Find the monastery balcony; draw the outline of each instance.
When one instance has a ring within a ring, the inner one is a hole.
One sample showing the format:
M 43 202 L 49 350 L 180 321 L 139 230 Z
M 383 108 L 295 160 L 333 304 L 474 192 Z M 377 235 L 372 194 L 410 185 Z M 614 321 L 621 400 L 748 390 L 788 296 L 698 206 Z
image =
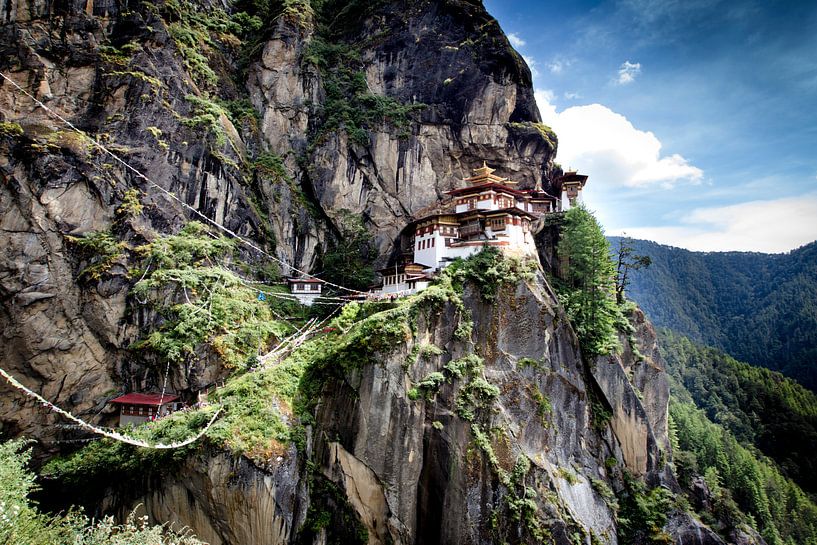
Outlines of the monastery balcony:
M 479 235 L 483 233 L 483 229 L 481 225 L 472 224 L 474 225 L 469 225 L 461 226 L 459 230 L 461 238 L 470 237 L 470 236 Z

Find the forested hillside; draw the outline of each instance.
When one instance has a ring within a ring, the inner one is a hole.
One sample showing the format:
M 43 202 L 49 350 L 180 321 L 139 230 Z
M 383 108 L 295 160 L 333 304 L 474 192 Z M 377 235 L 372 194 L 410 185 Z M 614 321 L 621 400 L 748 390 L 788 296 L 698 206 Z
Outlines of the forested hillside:
M 632 272 L 627 295 L 640 305 L 656 326 L 670 328 L 699 342 L 720 348 L 739 360 L 780 371 L 813 390 L 817 387 L 817 253 L 817 243 L 813 243 L 786 254 L 769 254 L 738 252 L 701 253 L 657 244 L 649 241 L 632 240 L 636 254 L 649 255 L 653 262 L 650 267 Z M 613 250 L 617 249 L 620 238 L 612 237 L 611 244 Z
M 786 474 L 812 493 L 817 491 L 817 463 L 813 454 L 817 448 L 817 395 L 776 372 L 742 363 L 717 349 L 701 346 L 665 328 L 659 332 L 660 343 L 671 379 L 672 394 L 679 402 L 692 402 L 706 413 L 709 419 L 730 431 L 740 443 L 753 445 L 777 462 Z
M 742 363 L 714 348 L 700 346 L 679 334 L 665 329 L 659 331 L 659 340 L 670 378 L 671 396 L 670 411 L 676 473 L 694 507 L 717 514 L 720 519 L 734 525 L 748 523 L 760 531 L 767 543 L 813 543 L 816 538 L 817 506 L 812 499 L 817 483 L 813 453 L 817 445 L 817 396 L 779 373 Z M 705 512 L 701 514 L 706 521 L 710 515 Z M 702 482 L 696 475 L 704 476 Z

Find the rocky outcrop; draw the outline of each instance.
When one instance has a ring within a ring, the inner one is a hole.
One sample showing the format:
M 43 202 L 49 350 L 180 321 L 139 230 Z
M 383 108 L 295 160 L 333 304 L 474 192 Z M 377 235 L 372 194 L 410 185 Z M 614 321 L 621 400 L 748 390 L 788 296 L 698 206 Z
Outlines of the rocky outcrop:
M 453 543 L 489 543 L 513 538 L 516 543 L 533 543 L 546 539 L 566 545 L 576 541 L 619 544 L 615 496 L 625 494 L 624 470 L 662 482 L 670 471 L 659 464 L 658 444 L 667 432 L 653 427 L 653 418 L 638 399 L 666 387 L 664 374 L 642 375 L 635 370 L 642 363 L 624 337 L 625 348 L 615 360 L 594 363 L 621 369 L 622 382 L 614 399 L 580 356 L 577 338 L 544 278 L 538 273 L 534 279 L 505 285 L 495 302 L 487 301 L 474 285 L 467 286 L 461 302 L 431 298 L 408 312 L 388 314 L 382 319 L 405 332 L 393 346 L 363 355 L 370 363 L 349 367 L 336 359 L 322 388 L 304 453 L 287 452 L 262 470 L 246 461 L 219 454 L 198 455 L 156 483 L 149 493 L 121 504 L 123 513 L 141 503 L 153 519 L 185 525 L 212 543 L 256 545 L 339 541 L 376 544 Z M 666 530 L 679 543 L 723 543 L 710 529 L 681 512 L 672 516 Z M 633 338 L 641 348 L 655 341 L 648 328 L 637 328 Z M 623 413 L 644 433 L 626 436 L 620 423 Z M 470 336 L 464 332 L 469 315 L 473 321 Z M 627 376 L 643 376 L 638 387 Z M 298 465 L 301 454 L 312 463 Z
M 158 185 L 208 217 L 276 252 L 284 261 L 304 270 L 315 266 L 337 228 L 332 224 L 349 211 L 366 221 L 385 262 L 395 238 L 416 211 L 435 201 L 484 160 L 526 185 L 548 184 L 556 142 L 533 125 L 539 120 L 527 67 L 481 4 L 462 1 L 379 4 L 376 9 L 352 2 L 340 18 L 343 28 L 325 28 L 340 7 L 327 2 L 323 11 L 289 9 L 267 22 L 263 40 L 242 50 L 236 37 L 200 24 L 202 18 L 217 17 L 220 3 L 180 2 L 180 8 L 140 4 L 120 13 L 115 2 L 27 2 L 13 0 L 0 6 L 0 69 L 53 110 L 122 157 Z M 75 134 L 5 82 L 0 87 L 1 121 L 22 129 L 0 134 L 0 209 L 3 213 L 0 229 L 0 328 L 4 336 L 0 364 L 47 397 L 80 416 L 97 415 L 112 394 L 133 388 L 146 389 L 161 383 L 161 373 L 125 350 L 156 320 L 130 304 L 129 250 L 156 233 L 174 232 L 192 216 L 189 210 Z M 308 59 L 313 41 L 349 47 L 353 37 L 357 53 L 349 71 L 362 75 L 372 97 L 388 97 L 389 105 L 416 105 L 402 127 L 387 116 L 364 125 L 365 141 L 350 138 L 343 126 L 324 130 L 331 75 Z M 86 263 L 66 237 L 110 230 L 127 250 L 100 279 L 78 279 Z M 61 438 L 39 409 L 2 386 L 2 424 L 12 435 L 22 432 L 51 441 Z M 129 189 L 136 189 L 145 210 L 141 217 L 125 221 L 116 214 Z M 214 99 L 253 104 L 259 116 L 232 115 Z M 181 372 L 172 378 L 174 388 L 183 390 L 207 381 Z M 255 168 L 264 153 L 280 157 L 284 170 Z M 188 34 L 206 44 L 195 52 L 184 48 Z M 236 69 L 241 56 L 248 60 L 246 72 Z
M 109 496 L 101 507 L 102 511 L 116 510 L 123 519 L 133 511 L 138 517 L 145 514 L 155 521 L 169 522 L 177 529 L 189 528 L 199 538 L 210 545 L 229 545 L 282 544 L 292 542 L 296 531 L 303 521 L 308 503 L 305 483 L 299 478 L 298 458 L 293 447 L 290 452 L 271 461 L 271 469 L 264 471 L 242 457 L 234 457 L 226 453 L 207 450 L 189 458 L 171 473 L 165 473 L 147 494 L 124 500 L 116 495 Z
M 629 319 L 634 331 L 631 335 L 620 335 L 621 353 L 598 358 L 594 363 L 591 372 L 605 399 L 605 405 L 612 407 L 611 427 L 623 449 L 624 460 L 629 470 L 639 476 L 651 475 L 653 482 L 675 481 L 668 472 L 658 479 L 671 455 L 667 424 L 669 396 L 669 387 L 663 360 L 658 350 L 656 333 L 641 311 L 636 309 L 631 314 Z
M 603 543 L 616 543 L 615 515 L 604 492 L 620 488 L 621 467 L 630 463 L 626 448 L 648 453 L 655 434 L 648 419 L 643 418 L 644 434 L 619 439 L 614 426 L 593 426 L 591 385 L 573 331 L 541 276 L 534 283 L 521 282 L 505 289 L 495 304 L 485 303 L 476 291 L 466 291 L 464 314 L 451 304 L 421 315 L 412 338 L 367 366 L 325 386 L 318 412 L 315 434 L 315 455 L 325 476 L 343 488 L 369 532 L 369 543 L 484 543 L 514 535 L 526 542 L 535 541 L 538 527 L 547 528 L 555 543 L 568 543 L 575 532 Z M 468 417 L 461 411 L 472 388 L 481 379 L 497 388 L 498 397 Z M 508 517 L 499 528 L 491 523 L 492 517 L 502 517 L 518 502 L 522 490 L 535 502 L 525 519 Z M 474 354 L 480 357 L 485 367 L 474 376 L 452 377 L 449 368 Z M 413 400 L 411 389 L 436 373 L 449 376 L 432 395 Z M 462 315 L 473 315 L 475 344 L 459 339 L 455 333 Z M 411 361 L 421 345 L 438 347 L 440 354 Z M 362 495 L 373 499 L 367 509 L 359 509 L 357 498 Z M 636 363 L 623 354 L 620 363 L 628 367 Z M 618 468 L 609 466 L 608 458 L 618 459 Z M 661 388 L 645 380 L 643 388 Z M 615 411 L 626 401 L 613 400 Z
M 252 68 L 248 86 L 263 114 L 262 130 L 274 150 L 288 158 L 288 167 L 310 188 L 329 217 L 335 220 L 344 209 L 363 217 L 370 226 L 384 258 L 400 231 L 413 217 L 414 212 L 435 202 L 485 160 L 499 168 L 499 174 L 513 177 L 527 187 L 542 183 L 547 189 L 556 145 L 533 126 L 540 120 L 532 91 L 529 69 L 508 42 L 495 20 L 479 4 L 459 1 L 434 2 L 392 2 L 367 11 L 354 1 L 344 10 L 350 29 L 314 36 L 312 15 L 303 15 L 296 26 L 282 17 L 266 46 L 261 61 Z M 319 105 L 324 98 L 328 74 L 305 61 L 304 52 L 312 38 L 343 44 L 353 41 L 361 57 L 347 69 L 365 76 L 365 87 L 376 96 L 385 96 L 418 109 L 409 127 L 396 127 L 387 120 L 367 127 L 365 142 L 352 141 L 346 131 L 335 132 L 318 137 L 322 121 Z M 296 155 L 306 154 L 308 168 L 302 169 Z M 317 18 L 333 19 L 333 13 L 318 13 Z

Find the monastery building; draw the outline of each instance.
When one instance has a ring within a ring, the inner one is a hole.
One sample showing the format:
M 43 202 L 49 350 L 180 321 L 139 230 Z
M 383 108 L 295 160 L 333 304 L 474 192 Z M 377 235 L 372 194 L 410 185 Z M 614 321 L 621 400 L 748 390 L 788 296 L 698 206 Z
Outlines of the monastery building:
M 380 270 L 384 284 L 375 292 L 382 295 L 414 293 L 426 287 L 433 274 L 458 258 L 465 258 L 480 251 L 485 246 L 496 247 L 508 255 L 537 256 L 534 235 L 541 226 L 541 220 L 546 214 L 563 210 L 581 201 L 581 192 L 588 177 L 569 171 L 558 180 L 562 198 L 554 197 L 538 187 L 531 190 L 517 189 L 516 182 L 494 175 L 495 170 L 483 163 L 483 166 L 474 170 L 474 175 L 464 180 L 467 185 L 447 192 L 447 199 L 419 212 L 418 217 L 407 229 L 414 232 L 412 250 L 403 263 Z

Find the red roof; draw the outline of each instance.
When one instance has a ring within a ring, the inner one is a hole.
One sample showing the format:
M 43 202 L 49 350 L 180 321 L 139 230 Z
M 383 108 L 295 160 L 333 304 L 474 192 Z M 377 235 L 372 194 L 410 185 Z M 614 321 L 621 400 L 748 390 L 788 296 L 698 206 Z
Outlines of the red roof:
M 169 394 L 162 395 L 158 394 L 129 393 L 109 401 L 110 403 L 129 404 L 138 405 L 159 406 L 161 401 L 162 405 L 175 401 L 178 397 L 177 395 Z
M 499 183 L 489 182 L 486 183 L 455 189 L 446 192 L 446 193 L 453 196 L 462 194 L 473 193 L 480 193 L 485 190 L 493 189 L 493 190 L 506 193 L 517 196 L 522 196 L 527 193 L 523 190 L 519 190 L 511 188 Z

